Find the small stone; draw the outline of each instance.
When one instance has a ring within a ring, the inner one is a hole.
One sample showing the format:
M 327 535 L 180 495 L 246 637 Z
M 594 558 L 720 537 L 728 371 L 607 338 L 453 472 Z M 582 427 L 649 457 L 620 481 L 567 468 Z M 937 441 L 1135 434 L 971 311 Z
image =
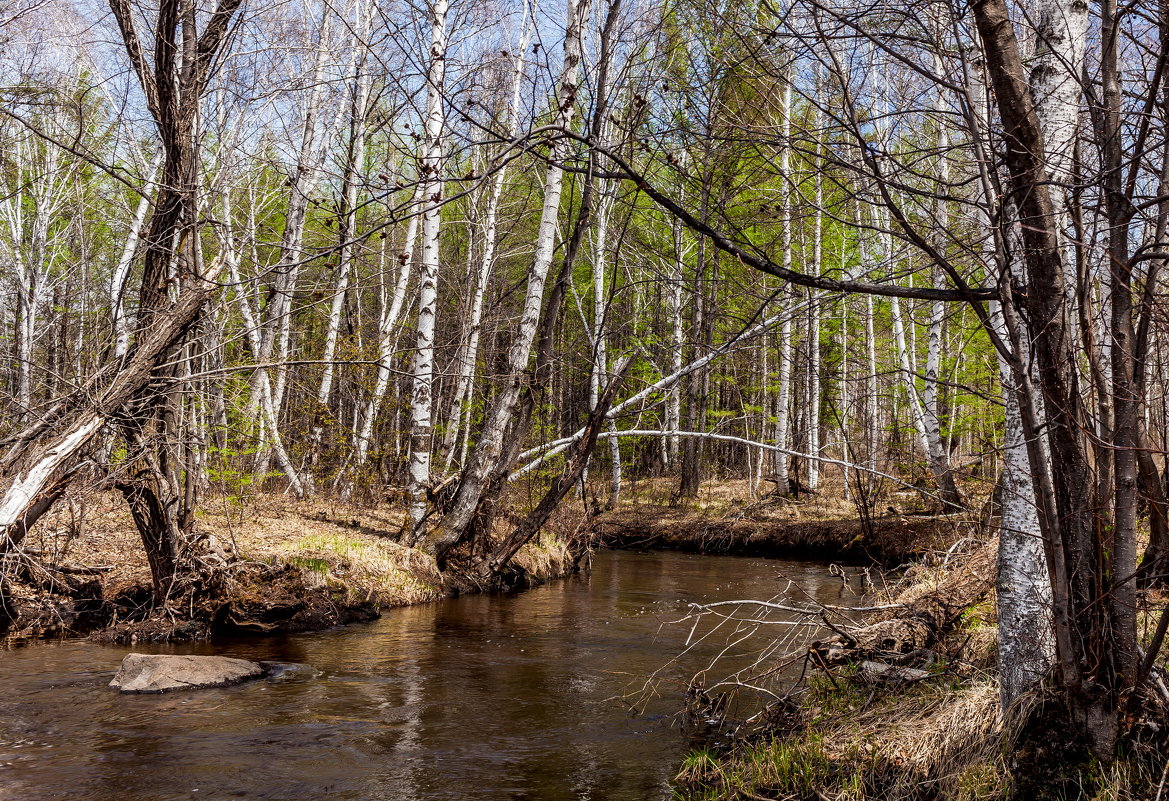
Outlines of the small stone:
M 246 660 L 217 656 L 198 656 L 156 655 L 131 653 L 126 655 L 118 671 L 109 686 L 125 693 L 159 693 L 179 689 L 191 689 L 229 685 L 265 676 L 267 672 L 263 665 Z

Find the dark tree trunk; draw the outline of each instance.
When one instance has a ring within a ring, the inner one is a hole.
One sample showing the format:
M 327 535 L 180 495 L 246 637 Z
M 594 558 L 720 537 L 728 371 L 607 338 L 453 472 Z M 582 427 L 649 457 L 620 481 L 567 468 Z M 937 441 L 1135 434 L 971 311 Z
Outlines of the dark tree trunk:
M 172 285 L 183 285 L 200 271 L 200 245 L 195 217 L 198 161 L 198 107 L 209 77 L 241 0 L 221 0 L 206 22 L 202 35 L 197 32 L 196 5 L 178 0 L 159 0 L 151 59 L 147 59 L 140 42 L 128 0 L 109 0 L 133 69 L 141 85 L 163 147 L 162 176 L 147 234 L 137 322 L 138 336 L 150 328 L 156 316 L 167 306 Z M 165 384 L 162 392 L 149 381 L 140 386 L 121 417 L 121 430 L 136 458 L 118 485 L 129 503 L 147 553 L 156 592 L 162 596 L 172 585 L 185 538 L 194 521 L 193 509 L 185 507 L 177 408 L 181 398 L 176 366 L 163 367 L 155 378 Z
M 1101 515 L 1086 432 L 1090 430 L 1082 404 L 1064 286 L 1060 239 L 1045 167 L 1045 149 L 1034 103 L 1022 66 L 1015 32 L 1004 0 L 981 0 L 972 5 L 1004 128 L 1010 184 L 1019 218 L 1025 275 L 1006 300 L 1023 311 L 1037 362 L 1045 415 L 1042 421 L 1051 456 L 1050 472 L 1035 432 L 1039 430 L 1025 372 L 1017 364 L 1032 472 L 1035 477 L 1054 596 L 1059 685 L 1065 696 L 1073 722 L 1099 759 L 1114 759 L 1124 696 L 1135 682 L 1136 629 L 1131 624 L 1132 607 L 1121 609 L 1121 599 L 1131 597 L 1132 573 L 1123 567 L 1131 548 L 1135 506 L 1135 421 L 1130 390 L 1131 363 L 1123 345 L 1114 361 L 1117 407 L 1113 438 L 1116 445 L 1116 516 L 1110 522 Z M 1130 329 L 1123 272 L 1113 280 L 1119 287 L 1112 322 L 1114 336 L 1126 338 Z M 1115 267 L 1127 244 L 1114 230 L 1109 253 Z

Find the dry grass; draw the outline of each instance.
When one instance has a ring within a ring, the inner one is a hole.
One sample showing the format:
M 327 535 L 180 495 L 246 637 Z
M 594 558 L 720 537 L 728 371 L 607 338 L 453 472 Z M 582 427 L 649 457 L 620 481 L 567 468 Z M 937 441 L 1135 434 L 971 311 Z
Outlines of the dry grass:
M 382 607 L 422 602 L 442 597 L 441 579 L 432 559 L 421 552 L 398 545 L 392 538 L 400 529 L 403 518 L 401 510 L 388 507 L 364 507 L 333 502 L 297 502 L 279 495 L 266 495 L 242 505 L 219 498 L 211 498 L 199 514 L 195 530 L 201 535 L 214 538 L 219 546 L 241 560 L 271 564 L 291 564 L 303 570 L 308 587 L 324 583 Z M 109 568 L 102 573 L 107 595 L 130 584 L 150 584 L 149 572 L 139 536 L 122 499 L 115 493 L 93 493 L 58 505 L 30 534 L 26 544 L 33 554 L 50 563 Z
M 199 512 L 195 531 L 241 562 L 292 566 L 300 570 L 307 588 L 324 588 L 335 595 L 383 608 L 437 600 L 447 593 L 433 557 L 395 542 L 406 520 L 404 509 L 396 505 L 358 505 L 331 499 L 300 501 L 278 494 L 264 494 L 241 502 L 221 496 L 209 498 Z M 25 544 L 30 553 L 48 564 L 99 567 L 106 598 L 131 585 L 149 585 L 150 576 L 141 542 L 123 499 L 115 492 L 92 492 L 65 499 L 31 532 Z M 538 582 L 561 575 L 570 567 L 570 554 L 563 538 L 555 534 L 574 516 L 561 514 L 548 531 L 519 551 L 514 562 Z
M 703 752 L 690 756 L 676 780 L 683 787 L 678 796 L 687 799 L 830 799 L 842 801 L 997 801 L 1010 797 L 1010 779 L 1003 753 L 997 682 L 991 678 L 958 688 L 930 683 L 874 702 L 856 685 L 822 686 L 812 693 L 812 700 L 821 704 L 815 711 L 826 716 L 801 733 L 737 747 L 730 757 L 719 757 Z
M 557 536 L 540 536 L 539 541 L 532 541 L 522 547 L 512 561 L 530 575 L 542 580 L 562 575 L 571 567 L 571 557 L 567 543 Z
M 421 552 L 390 541 L 373 539 L 361 534 L 333 532 L 308 534 L 279 545 L 276 550 L 276 559 L 307 569 L 307 576 L 335 589 L 339 585 L 351 593 L 382 608 L 432 601 L 442 596 L 441 579 L 433 560 Z
M 771 494 L 774 484 L 763 482 L 756 497 L 752 497 L 751 482 L 744 479 L 708 481 L 702 483 L 696 498 L 681 500 L 677 497 L 678 480 L 674 478 L 658 478 L 633 480 L 622 496 L 622 505 L 640 505 L 681 506 L 686 509 L 710 518 L 745 516 L 756 519 L 790 522 L 856 519 L 858 514 L 855 497 L 847 498 L 840 477 L 830 474 L 823 477 L 816 493 L 803 493 L 796 497 L 783 497 Z M 890 483 L 876 491 L 871 499 L 876 515 L 884 514 L 891 509 L 899 515 L 925 512 L 936 508 L 938 504 L 928 496 L 907 487 Z M 970 509 L 978 510 L 984 504 L 992 488 L 979 479 L 959 480 L 960 489 Z M 602 499 L 607 495 L 607 485 L 598 484 L 595 494 Z
M 899 698 L 889 706 L 858 715 L 839 728 L 826 734 L 827 739 L 873 744 L 877 764 L 895 768 L 869 782 L 874 786 L 883 786 L 882 797 L 890 799 L 914 799 L 933 792 L 938 797 L 950 799 L 988 799 L 1001 797 L 1008 783 L 1007 770 L 1002 758 L 998 683 L 993 678 L 956 689 L 942 685 L 924 688 L 921 692 Z
M 746 480 L 705 481 L 701 486 L 697 497 L 682 502 L 682 508 L 707 518 L 742 517 L 788 522 L 830 520 L 857 517 L 856 505 L 843 497 L 842 487 L 828 483 L 816 494 L 805 494 L 797 498 L 765 497 L 751 502 L 750 482 Z M 633 506 L 638 504 L 669 506 L 677 504 L 677 478 L 659 478 L 634 481 L 622 497 L 622 505 Z M 600 494 L 603 498 L 606 488 L 601 488 Z M 764 490 L 772 485 L 764 484 Z

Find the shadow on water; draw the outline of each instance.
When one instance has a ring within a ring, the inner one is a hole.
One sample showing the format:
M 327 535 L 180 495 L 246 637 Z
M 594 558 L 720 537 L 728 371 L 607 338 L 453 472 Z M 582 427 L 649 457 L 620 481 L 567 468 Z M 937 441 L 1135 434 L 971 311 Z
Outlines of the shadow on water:
M 853 597 L 823 566 L 797 562 L 663 553 L 602 552 L 595 556 L 592 575 L 552 583 L 518 595 L 478 595 L 393 611 L 374 623 L 280 639 L 233 640 L 171 648 L 152 646 L 138 650 L 220 654 L 309 665 L 313 668 L 242 686 L 157 696 L 121 696 L 105 687 L 127 649 L 74 641 L 17 648 L 0 656 L 0 799 L 28 801 L 153 801 L 208 798 L 420 801 L 490 799 L 649 801 L 670 797 L 667 786 L 687 745 L 673 715 L 683 704 L 681 682 L 705 665 L 722 643 L 703 643 L 670 668 L 660 694 L 636 717 L 616 698 L 678 654 L 688 629 L 660 623 L 681 616 L 689 602 L 772 597 L 792 579 L 819 602 L 836 603 Z

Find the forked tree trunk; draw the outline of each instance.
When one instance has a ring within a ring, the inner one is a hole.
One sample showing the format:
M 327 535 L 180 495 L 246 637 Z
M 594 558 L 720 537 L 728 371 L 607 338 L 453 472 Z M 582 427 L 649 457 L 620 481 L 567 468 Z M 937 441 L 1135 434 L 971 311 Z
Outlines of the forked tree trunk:
M 1051 580 L 1028 453 L 1021 405 L 1021 391 L 1012 361 L 1030 350 L 1023 341 L 1021 350 L 1009 357 L 996 351 L 1004 408 L 1003 457 L 998 489 L 1000 498 L 999 548 L 997 557 L 996 596 L 998 615 L 1000 694 L 1001 709 L 1006 710 L 1048 675 L 1055 661 Z M 980 220 L 988 234 L 981 249 L 987 264 L 996 264 L 1000 257 L 992 219 L 992 184 L 986 172 L 979 175 Z M 980 149 L 987 147 L 984 114 L 986 95 L 983 75 L 975 73 L 969 80 L 972 110 L 970 135 Z M 1000 303 L 993 303 L 990 310 L 991 323 L 1005 347 L 1012 341 Z M 1015 257 L 1006 269 L 1020 275 L 1022 266 Z M 1020 369 L 1033 372 L 1031 361 L 1023 358 Z
M 504 448 L 504 439 L 522 389 L 542 308 L 546 277 L 553 258 L 563 182 L 563 169 L 560 164 L 568 152 L 568 141 L 559 137 L 553 143 L 551 157 L 545 176 L 544 199 L 533 262 L 528 274 L 527 288 L 518 331 L 508 352 L 507 367 L 479 440 L 465 467 L 450 507 L 436 528 L 425 536 L 425 549 L 440 558 L 462 538 L 478 507 L 489 478 L 498 469 Z M 591 0 L 569 0 L 562 66 L 556 96 L 556 127 L 568 130 L 573 119 L 579 82 L 578 70 L 583 54 L 583 37 L 590 16 Z

